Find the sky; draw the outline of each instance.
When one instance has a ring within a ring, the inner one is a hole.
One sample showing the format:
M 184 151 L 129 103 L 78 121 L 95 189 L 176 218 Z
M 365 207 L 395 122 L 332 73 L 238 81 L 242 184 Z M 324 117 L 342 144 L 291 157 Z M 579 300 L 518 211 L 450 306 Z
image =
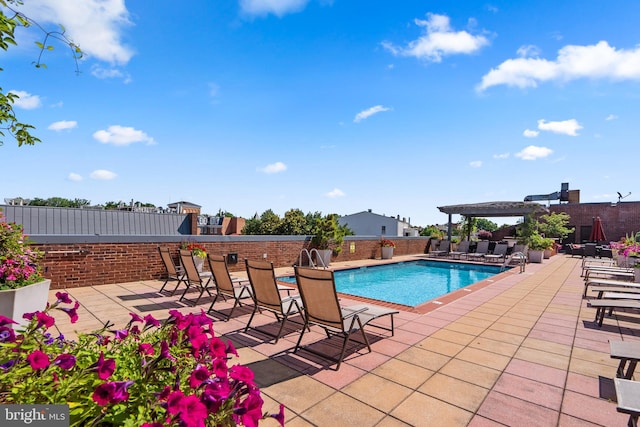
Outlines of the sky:
M 248 219 L 269 209 L 281 216 L 289 209 L 346 215 L 371 209 L 376 214 L 406 217 L 415 227 L 447 222 L 437 206 L 494 201 L 521 201 L 528 195 L 554 193 L 567 181 L 570 190 L 580 190 L 580 202 L 616 202 L 620 191 L 626 201 L 639 200 L 640 190 L 632 172 L 637 169 L 640 87 L 640 2 L 635 0 L 603 1 L 465 1 L 229 0 L 221 1 L 27 0 L 19 9 L 50 32 L 60 29 L 85 52 L 77 71 L 70 49 L 54 41 L 41 59 L 47 68 L 34 67 L 43 33 L 35 27 L 18 31 L 18 46 L 1 53 L 0 86 L 20 96 L 14 107 L 19 119 L 36 127 L 33 133 L 43 141 L 37 145 L 20 147 L 8 136 L 0 147 L 2 198 L 81 198 L 96 204 L 131 200 L 163 206 L 185 200 L 202 206 L 202 213 L 215 214 L 220 209 Z

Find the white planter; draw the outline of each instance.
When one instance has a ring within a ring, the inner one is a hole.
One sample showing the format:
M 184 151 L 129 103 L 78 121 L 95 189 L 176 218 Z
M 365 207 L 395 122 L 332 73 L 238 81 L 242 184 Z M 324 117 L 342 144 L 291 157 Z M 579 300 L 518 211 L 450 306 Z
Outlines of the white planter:
M 21 325 L 27 325 L 29 321 L 22 318 L 23 314 L 37 311 L 41 311 L 46 308 L 51 280 L 47 279 L 42 281 L 28 286 L 16 289 L 4 290 L 0 291 L 0 314 L 17 322 Z
M 393 255 L 394 248 L 392 247 L 382 247 L 381 250 L 382 259 L 391 259 Z
M 551 249 L 547 249 L 543 251 L 543 258 L 545 259 L 549 259 L 551 257 L 552 251 Z
M 322 260 L 316 259 L 316 265 L 319 267 L 328 267 L 331 261 L 331 256 L 333 251 L 330 249 L 319 249 L 318 251 L 317 249 L 317 254 L 321 259 Z
M 636 267 L 635 269 L 634 267 L 634 282 L 639 283 L 640 283 L 640 268 Z
M 534 263 L 542 263 L 542 262 L 544 255 L 544 251 L 542 250 L 533 250 L 529 249 L 528 254 L 529 258 L 529 262 Z
M 197 271 L 200 273 L 203 271 L 204 263 L 205 258 L 195 256 L 193 257 Z

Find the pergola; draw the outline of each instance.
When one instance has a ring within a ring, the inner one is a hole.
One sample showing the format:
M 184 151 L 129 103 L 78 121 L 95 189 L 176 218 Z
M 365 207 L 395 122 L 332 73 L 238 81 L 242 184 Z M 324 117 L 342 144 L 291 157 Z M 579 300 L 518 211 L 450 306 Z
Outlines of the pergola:
M 468 217 L 503 217 L 524 216 L 535 213 L 548 212 L 548 210 L 545 206 L 535 202 L 517 201 L 496 201 L 490 202 L 467 204 L 453 205 L 438 207 L 441 212 L 448 214 L 448 230 L 447 228 L 448 239 L 451 240 L 452 224 L 452 214 L 459 214 Z

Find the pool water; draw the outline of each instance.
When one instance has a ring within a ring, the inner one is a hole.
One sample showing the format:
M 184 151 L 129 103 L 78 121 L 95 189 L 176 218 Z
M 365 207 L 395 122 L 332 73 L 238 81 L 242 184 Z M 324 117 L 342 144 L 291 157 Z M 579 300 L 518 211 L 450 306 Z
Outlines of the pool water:
M 415 306 L 438 297 L 491 277 L 500 272 L 500 266 L 486 266 L 455 263 L 418 260 L 413 261 L 335 271 L 334 275 L 338 292 L 411 306 Z M 287 277 L 278 279 L 295 283 L 295 277 Z

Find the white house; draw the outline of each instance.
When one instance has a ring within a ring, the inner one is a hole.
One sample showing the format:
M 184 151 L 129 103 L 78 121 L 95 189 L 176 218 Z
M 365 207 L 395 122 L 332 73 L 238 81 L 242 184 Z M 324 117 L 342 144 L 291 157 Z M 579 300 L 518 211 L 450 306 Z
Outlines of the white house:
M 339 217 L 338 222 L 341 226 L 345 225 L 357 235 L 372 236 L 386 236 L 390 237 L 405 236 L 418 236 L 418 230 L 412 227 L 406 218 L 394 217 L 376 214 L 370 210 Z

